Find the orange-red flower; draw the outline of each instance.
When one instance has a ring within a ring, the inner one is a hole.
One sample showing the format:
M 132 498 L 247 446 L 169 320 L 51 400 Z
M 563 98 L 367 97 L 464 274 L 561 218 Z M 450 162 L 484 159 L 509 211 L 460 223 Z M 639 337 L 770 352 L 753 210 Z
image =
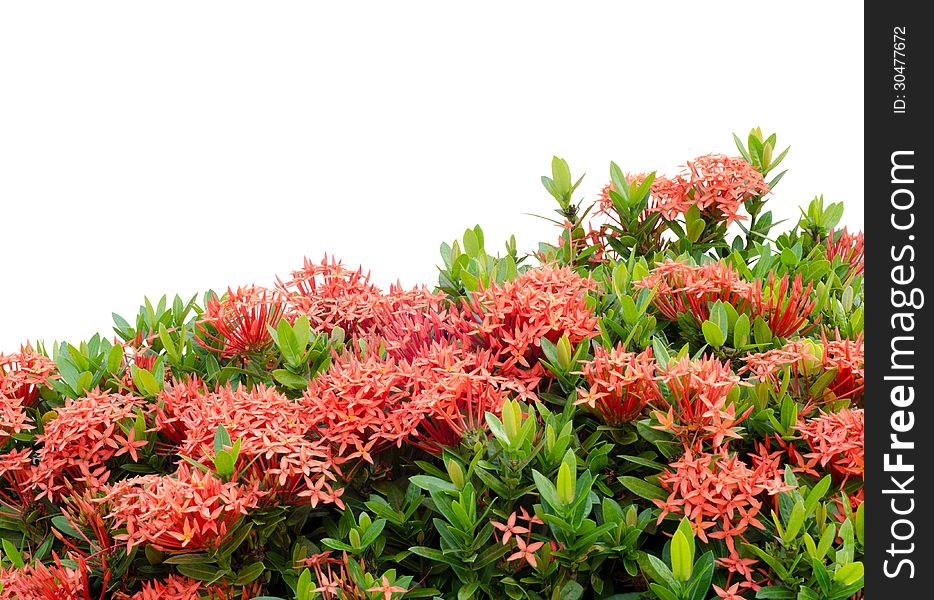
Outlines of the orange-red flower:
M 179 429 L 185 432 L 177 452 L 206 464 L 213 462 L 215 433 L 221 425 L 226 428 L 232 441 L 239 440 L 241 445 L 237 470 L 246 480 L 257 484 L 267 495 L 265 500 L 307 503 L 315 506 L 319 503 L 334 503 L 341 507 L 338 465 L 342 459 L 333 455 L 327 442 L 311 439 L 314 422 L 303 406 L 290 400 L 272 388 L 257 386 L 250 390 L 228 386 L 211 393 L 189 396 L 187 405 L 176 406 L 174 420 L 159 420 L 164 425 L 167 421 L 176 435 Z
M 578 399 L 575 404 L 585 404 L 605 424 L 616 426 L 635 420 L 640 416 L 648 403 L 658 400 L 660 395 L 655 375 L 655 363 L 652 357 L 652 350 L 648 349 L 639 354 L 625 351 L 621 344 L 610 351 L 599 345 L 595 350 L 593 359 L 581 363 L 581 374 L 589 385 L 588 389 L 580 390 Z
M 274 342 L 266 326 L 276 327 L 285 314 L 285 300 L 278 292 L 255 286 L 251 286 L 229 291 L 221 298 L 214 297 L 210 299 L 197 325 L 202 340 L 213 342 L 206 345 L 209 349 L 218 351 L 223 357 L 228 357 L 261 353 Z
M 750 295 L 753 316 L 761 316 L 766 320 L 773 335 L 784 338 L 800 331 L 806 322 L 816 302 L 811 296 L 813 283 L 809 283 L 805 289 L 802 283 L 802 277 L 799 273 L 792 281 L 786 273 L 779 282 L 775 280 L 774 274 L 770 273 L 767 285 L 763 286 L 763 281 L 757 280 L 753 285 Z
M 854 276 L 863 274 L 864 268 L 864 250 L 865 244 L 863 232 L 849 233 L 845 227 L 842 231 L 836 232 L 831 230 L 825 241 L 827 259 L 833 261 L 838 257 L 843 264 L 848 265 L 847 272 L 844 281 Z
M 666 219 L 672 220 L 683 214 L 694 204 L 709 218 L 726 220 L 727 224 L 746 218 L 738 213 L 745 201 L 765 194 L 770 190 L 761 173 L 745 160 L 718 154 L 709 154 L 688 161 L 684 170 L 656 192 L 660 200 L 657 209 Z
M 669 259 L 659 264 L 641 279 L 633 282 L 634 288 L 656 290 L 652 300 L 655 308 L 667 319 L 675 321 L 683 314 L 692 314 L 699 323 L 709 318 L 709 303 L 719 301 L 730 304 L 740 312 L 746 310 L 749 304 L 750 284 L 741 278 L 737 271 L 727 263 L 721 262 L 707 263 L 703 265 L 692 265 L 682 262 Z
M 740 382 L 740 378 L 732 373 L 728 365 L 710 357 L 694 360 L 684 356 L 658 368 L 659 380 L 665 383 L 669 393 L 660 395 L 655 403 L 658 408 L 654 414 L 659 423 L 655 428 L 672 432 L 688 448 L 700 448 L 705 441 L 711 441 L 714 447 L 720 447 L 726 438 L 742 438 L 734 429 L 748 416 L 752 406 L 742 414 L 737 416 L 735 405 L 727 399 L 728 394 Z
M 144 408 L 144 401 L 140 398 L 129 395 L 109 393 L 93 390 L 84 397 L 76 399 L 66 399 L 64 406 L 56 410 L 56 416 L 45 423 L 44 432 L 37 436 L 36 441 L 40 447 L 37 451 L 39 461 L 34 471 L 32 484 L 42 490 L 37 497 L 47 496 L 54 499 L 66 489 L 98 489 L 108 481 L 111 472 L 108 461 L 125 453 L 132 454 L 140 441 L 133 439 L 133 426 L 140 410 Z M 121 425 L 128 426 L 128 434 Z
M 823 342 L 824 350 L 821 359 L 824 370 L 836 369 L 836 374 L 833 381 L 827 388 L 838 398 L 849 398 L 855 401 L 861 401 L 865 383 L 864 369 L 865 361 L 863 337 L 861 333 L 854 341 L 845 338 L 829 341 L 824 337 Z
M 7 355 L 0 353 L 0 405 L 6 400 L 18 400 L 22 406 L 33 406 L 38 397 L 39 389 L 51 379 L 57 377 L 55 364 L 51 359 L 35 351 L 29 344 L 21 348 L 20 352 Z
M 682 458 L 671 463 L 668 468 L 659 478 L 659 482 L 669 494 L 667 500 L 654 500 L 655 504 L 662 509 L 658 519 L 659 524 L 670 513 L 687 516 L 695 533 L 705 544 L 709 538 L 723 539 L 732 557 L 736 555 L 735 541 L 742 538 L 748 526 L 765 529 L 757 517 L 762 508 L 761 495 L 772 495 L 791 489 L 783 483 L 777 461 L 761 460 L 752 468 L 724 448 L 717 452 L 696 454 L 689 449 Z
M 471 297 L 467 306 L 467 331 L 475 345 L 503 353 L 504 360 L 501 366 L 503 373 L 522 378 L 537 376 L 541 368 L 534 360 L 540 356 L 540 341 L 543 336 L 553 343 L 567 333 L 572 345 L 597 334 L 597 321 L 586 301 L 587 294 L 597 287 L 592 279 L 582 277 L 567 267 L 561 268 L 547 265 L 521 274 L 517 278 L 502 285 L 495 284 Z
M 785 368 L 788 368 L 794 377 L 807 377 L 814 374 L 812 369 L 808 369 L 808 364 L 817 364 L 820 360 L 818 356 L 819 346 L 811 340 L 804 338 L 800 338 L 788 342 L 780 348 L 772 349 L 759 353 L 751 353 L 742 358 L 746 365 L 739 372 L 744 373 L 751 373 L 761 381 L 777 383 L 779 377 Z
M 831 472 L 842 485 L 851 477 L 862 479 L 864 472 L 864 413 L 862 409 L 851 410 L 842 408 L 839 412 L 821 413 L 820 416 L 806 421 L 797 427 L 801 437 L 812 451 L 803 455 L 808 461 L 808 466 L 830 467 Z
M 105 591 L 98 596 L 92 596 L 90 589 L 87 564 L 80 556 L 75 562 L 75 567 L 67 566 L 54 551 L 51 565 L 33 561 L 22 568 L 0 568 L 0 600 L 103 600 Z
M 163 552 L 195 552 L 216 549 L 226 534 L 248 510 L 259 505 L 259 495 L 256 489 L 239 485 L 233 482 L 223 483 L 212 474 L 199 471 L 182 462 L 174 475 L 146 475 L 120 481 L 106 488 L 102 499 L 109 512 L 108 516 L 117 531 L 113 536 L 114 540 L 125 543 L 128 551 L 136 546 L 148 544 Z
M 383 301 L 382 292 L 369 281 L 369 274 L 364 274 L 362 267 L 354 271 L 346 268 L 334 257 L 330 261 L 326 255 L 319 265 L 305 257 L 303 268 L 292 272 L 292 278 L 286 281 L 279 280 L 277 287 L 288 299 L 290 311 L 307 316 L 313 329 L 329 332 L 338 326 L 351 336 L 367 333 L 376 321 L 379 306 Z
M 169 574 L 164 580 L 153 580 L 144 582 L 141 590 L 131 595 L 119 593 L 114 596 L 115 600 L 201 600 L 204 587 L 202 582 L 173 574 Z

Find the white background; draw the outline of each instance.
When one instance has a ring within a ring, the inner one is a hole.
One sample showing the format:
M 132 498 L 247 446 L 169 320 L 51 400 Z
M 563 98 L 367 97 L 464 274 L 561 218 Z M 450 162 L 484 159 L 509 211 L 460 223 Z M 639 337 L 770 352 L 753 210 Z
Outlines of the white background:
M 607 178 L 610 159 L 627 170 L 671 172 L 692 156 L 713 151 L 735 153 L 731 137 L 759 124 L 792 148 L 771 209 L 788 217 L 817 193 L 846 202 L 845 224 L 863 228 L 863 7 L 856 2 L 533 2 L 184 2 L 4 2 L 0 12 L 0 351 L 13 351 L 26 339 L 78 341 L 96 331 L 109 332 L 111 310 L 130 317 L 144 297 L 253 283 L 265 284 L 327 251 L 372 271 L 375 282 L 435 283 L 439 243 L 480 222 L 491 249 L 515 231 L 521 250 L 557 235 L 548 224 L 523 213 L 547 214 L 553 207 L 539 180 L 554 153 L 567 158 L 574 174 L 588 172 L 581 196 L 592 199 Z

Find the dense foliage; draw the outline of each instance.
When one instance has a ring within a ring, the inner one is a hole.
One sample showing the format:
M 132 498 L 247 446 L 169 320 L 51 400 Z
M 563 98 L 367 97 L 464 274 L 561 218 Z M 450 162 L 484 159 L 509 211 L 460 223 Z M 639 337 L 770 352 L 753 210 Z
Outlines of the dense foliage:
M 522 257 L 512 239 L 498 256 L 489 255 L 479 226 L 443 247 L 438 288 L 379 290 L 362 270 L 347 269 L 335 259 L 310 262 L 268 288 L 248 286 L 189 300 L 146 301 L 133 320 L 115 316 L 116 339 L 31 346 L 0 358 L 0 599 L 36 599 L 431 598 L 589 598 L 687 600 L 755 598 L 842 599 L 861 595 L 863 568 L 863 235 L 836 229 L 844 207 L 815 198 L 797 221 L 779 233 L 767 206 L 787 150 L 773 155 L 777 139 L 754 129 L 745 141 L 734 136 L 740 156 L 702 155 L 674 176 L 628 175 L 611 163 L 610 182 L 592 205 L 574 200 L 579 183 L 557 157 L 542 184 L 557 203 L 557 239 Z

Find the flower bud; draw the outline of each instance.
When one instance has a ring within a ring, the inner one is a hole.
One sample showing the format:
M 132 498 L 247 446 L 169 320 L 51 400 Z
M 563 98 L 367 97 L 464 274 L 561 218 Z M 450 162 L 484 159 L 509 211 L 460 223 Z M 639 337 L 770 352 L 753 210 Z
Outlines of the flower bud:
M 463 489 L 466 483 L 464 472 L 460 464 L 455 460 L 452 459 L 447 461 L 446 468 L 448 475 L 451 481 L 455 486 L 459 490 Z
M 559 340 L 556 346 L 557 355 L 559 366 L 566 371 L 571 368 L 571 359 L 572 351 L 568 335 L 564 334 Z
M 556 488 L 559 501 L 566 505 L 571 504 L 575 498 L 575 487 L 572 475 L 569 466 L 565 461 L 559 469 Z

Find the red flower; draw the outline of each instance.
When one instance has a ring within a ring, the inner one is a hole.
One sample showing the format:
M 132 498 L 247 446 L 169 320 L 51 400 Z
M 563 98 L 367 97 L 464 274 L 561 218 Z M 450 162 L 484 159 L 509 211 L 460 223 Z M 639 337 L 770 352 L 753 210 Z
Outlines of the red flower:
M 864 413 L 862 409 L 851 410 L 843 409 L 837 412 L 823 413 L 818 417 L 806 421 L 797 427 L 803 439 L 812 451 L 803 455 L 808 461 L 808 466 L 812 467 L 818 464 L 822 467 L 830 466 L 831 471 L 842 486 L 850 477 L 863 478 L 864 470 Z
M 0 568 L 0 600 L 95 600 L 90 591 L 87 565 L 82 557 L 77 558 L 75 567 L 66 566 L 54 551 L 52 564 L 47 565 L 40 562 L 31 562 L 22 568 Z M 98 599 L 102 600 L 106 592 L 102 591 Z
M 715 584 L 712 586 L 717 596 L 723 600 L 744 600 L 744 597 L 740 593 L 740 583 L 736 583 L 726 589 L 720 587 Z
M 815 300 L 811 298 L 812 282 L 804 289 L 802 282 L 802 277 L 799 273 L 791 282 L 788 275 L 784 275 L 780 281 L 775 281 L 774 274 L 770 273 L 767 286 L 763 287 L 761 279 L 755 282 L 750 293 L 750 300 L 753 316 L 761 316 L 767 320 L 771 332 L 776 336 L 784 338 L 796 333 L 802 328 L 815 305 Z
M 214 297 L 208 301 L 205 311 L 197 323 L 202 340 L 208 340 L 218 345 L 205 345 L 208 349 L 220 352 L 223 357 L 261 353 L 272 344 L 273 340 L 266 325 L 275 328 L 283 317 L 285 312 L 284 298 L 277 292 L 254 286 L 234 290 L 230 290 L 220 299 Z
M 605 424 L 616 426 L 635 420 L 640 416 L 648 403 L 659 399 L 660 394 L 655 377 L 655 365 L 650 348 L 639 354 L 627 352 L 621 345 L 609 351 L 602 346 L 595 348 L 593 360 L 582 362 L 582 374 L 590 386 L 588 390 L 581 390 L 576 404 L 586 404 Z
M 725 219 L 728 226 L 734 221 L 744 219 L 738 212 L 745 201 L 765 194 L 770 190 L 761 173 L 743 159 L 730 157 L 720 154 L 708 154 L 687 162 L 684 171 L 655 190 L 660 199 L 657 209 L 666 219 L 672 220 L 683 214 L 694 204 L 707 216 L 718 220 Z
M 506 545 L 511 537 L 515 535 L 518 540 L 519 535 L 529 533 L 530 530 L 526 527 L 516 525 L 517 513 L 513 512 L 504 523 L 493 521 L 491 522 L 492 526 L 503 533 L 501 541 L 502 545 Z
M 658 369 L 660 381 L 665 383 L 670 394 L 670 400 L 664 395 L 659 395 L 655 405 L 659 408 L 654 414 L 659 423 L 655 428 L 672 432 L 688 448 L 699 448 L 706 441 L 711 441 L 715 447 L 721 446 L 725 438 L 741 438 L 734 428 L 747 417 L 752 407 L 741 415 L 736 415 L 735 404 L 726 402 L 728 394 L 740 382 L 740 378 L 731 372 L 729 366 L 712 357 L 693 360 L 685 356 Z
M 515 541 L 518 547 L 518 551 L 507 557 L 506 560 L 510 562 L 518 560 L 523 560 L 533 567 L 537 567 L 537 562 L 535 554 L 544 545 L 544 541 L 532 542 L 526 542 L 522 537 L 516 537 Z
M 861 401 L 865 383 L 864 369 L 865 363 L 863 337 L 861 333 L 856 340 L 840 339 L 829 341 L 824 336 L 823 341 L 824 351 L 821 358 L 824 370 L 836 369 L 836 374 L 833 381 L 827 388 L 838 398 L 849 398 Z
M 597 287 L 592 279 L 585 279 L 569 268 L 546 266 L 528 271 L 501 286 L 496 284 L 471 296 L 465 311 L 469 317 L 466 327 L 474 344 L 503 354 L 502 372 L 520 378 L 536 377 L 541 368 L 535 361 L 540 355 L 540 341 L 543 336 L 554 343 L 566 333 L 574 345 L 597 334 L 597 321 L 586 301 L 587 294 Z
M 659 524 L 670 513 L 683 515 L 689 518 L 695 534 L 706 543 L 709 537 L 723 539 L 727 546 L 731 556 L 736 556 L 735 539 L 741 539 L 748 526 L 765 529 L 757 517 L 762 507 L 761 494 L 773 495 L 791 488 L 783 484 L 778 461 L 760 460 L 752 469 L 724 448 L 718 452 L 694 454 L 689 448 L 682 458 L 670 464 L 668 469 L 659 477 L 659 483 L 670 493 L 666 501 L 654 500 L 655 504 L 662 509 L 658 519 Z
M 326 255 L 319 265 L 305 258 L 303 268 L 292 272 L 292 278 L 285 282 L 279 280 L 277 287 L 288 299 L 290 311 L 307 316 L 313 329 L 329 332 L 339 326 L 350 336 L 367 333 L 376 321 L 378 308 L 383 301 L 383 296 L 379 288 L 369 282 L 369 274 L 364 274 L 361 267 L 354 271 L 345 268 L 341 262 L 332 257 L 331 262 Z
M 144 582 L 141 590 L 131 595 L 118 593 L 114 595 L 115 600 L 201 600 L 204 587 L 200 581 L 190 579 L 173 574 L 169 574 L 165 579 Z
M 864 274 L 864 235 L 862 231 L 855 234 L 849 233 L 845 227 L 842 231 L 835 233 L 832 229 L 825 241 L 827 259 L 833 261 L 838 257 L 843 264 L 848 265 L 847 273 L 843 280 L 847 280 L 854 276 Z
M 214 454 L 213 444 L 216 431 L 223 424 L 232 441 L 239 440 L 241 445 L 237 469 L 241 476 L 267 493 L 263 500 L 304 503 L 315 506 L 319 503 L 333 503 L 342 508 L 338 483 L 340 458 L 333 455 L 327 442 L 310 439 L 314 424 L 313 417 L 299 404 L 290 400 L 272 388 L 258 386 L 250 390 L 225 387 L 214 393 L 196 394 L 187 398 L 188 403 L 173 407 L 176 417 L 159 421 L 163 426 L 168 422 L 173 435 L 185 432 L 177 452 L 203 462 L 212 462 Z
M 721 262 L 709 263 L 698 266 L 668 259 L 653 269 L 641 279 L 633 282 L 634 287 L 655 290 L 652 302 L 656 309 L 667 319 L 675 321 L 683 314 L 692 314 L 699 324 L 709 318 L 709 303 L 719 300 L 730 304 L 740 312 L 746 310 L 749 305 L 748 298 L 752 288 L 729 264 Z
M 370 587 L 366 591 L 370 593 L 375 592 L 379 592 L 383 594 L 384 600 L 392 600 L 395 594 L 405 594 L 408 590 L 405 588 L 398 586 L 391 585 L 387 577 L 383 574 L 382 579 L 382 585 Z
M 76 400 L 66 399 L 64 406 L 56 411 L 56 416 L 46 423 L 42 434 L 37 436 L 36 441 L 41 446 L 37 452 L 39 461 L 33 473 L 32 484 L 42 490 L 38 497 L 47 496 L 54 499 L 66 489 L 98 489 L 108 481 L 110 474 L 108 461 L 128 451 L 129 447 L 139 445 L 122 429 L 121 424 L 127 425 L 131 430 L 140 409 L 145 405 L 143 400 L 134 396 L 101 392 L 95 390 Z
M 780 348 L 768 350 L 764 352 L 748 354 L 742 360 L 747 364 L 739 371 L 743 373 L 750 372 L 761 381 L 778 383 L 778 379 L 785 368 L 790 369 L 791 373 L 795 378 L 812 376 L 814 369 L 808 369 L 809 364 L 813 365 L 819 362 L 818 354 L 820 350 L 820 346 L 813 341 L 805 338 L 800 338 L 788 342 Z
M 108 517 L 118 531 L 112 536 L 116 541 L 125 542 L 129 552 L 135 546 L 148 544 L 163 552 L 194 552 L 216 549 L 226 534 L 248 510 L 259 505 L 259 496 L 256 489 L 244 487 L 232 482 L 225 484 L 211 474 L 190 468 L 183 462 L 174 475 L 147 475 L 124 480 L 106 488 L 102 499 L 109 511 Z
M 31 346 L 27 344 L 17 353 L 6 355 L 0 352 L 0 407 L 6 401 L 18 400 L 21 405 L 29 407 L 33 406 L 38 398 L 40 388 L 46 385 L 49 380 L 57 377 L 55 364 L 51 359 L 33 350 Z

